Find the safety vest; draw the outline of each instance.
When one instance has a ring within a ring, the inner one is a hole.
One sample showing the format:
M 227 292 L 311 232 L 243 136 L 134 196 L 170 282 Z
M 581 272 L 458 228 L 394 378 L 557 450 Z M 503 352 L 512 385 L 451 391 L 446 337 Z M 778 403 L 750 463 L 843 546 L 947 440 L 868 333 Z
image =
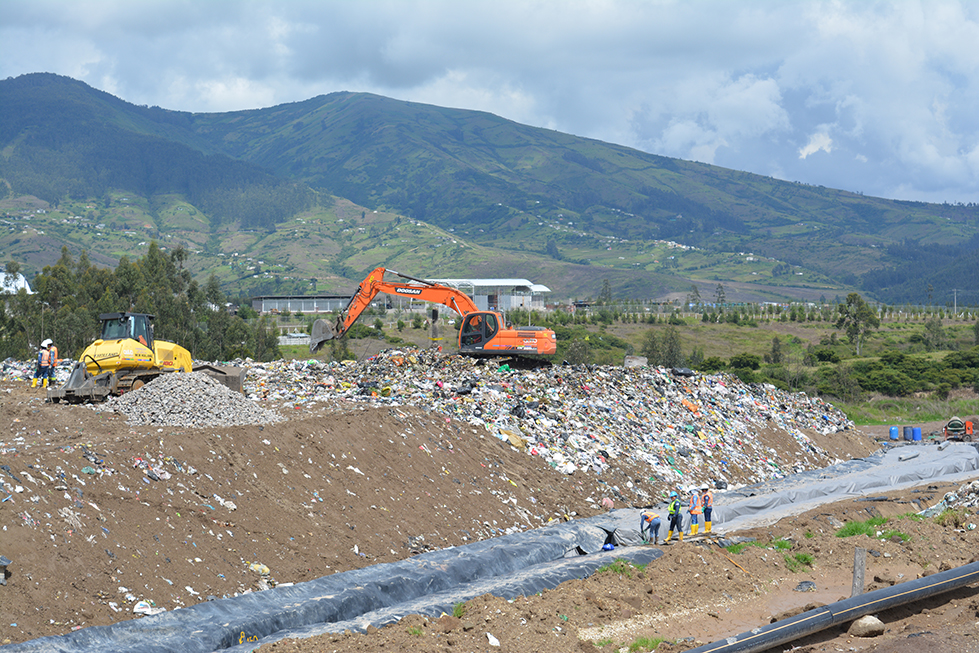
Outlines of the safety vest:
M 50 357 L 50 366 L 56 366 L 58 362 L 58 348 L 54 345 L 49 345 Z
M 46 367 L 50 366 L 50 352 L 46 349 L 42 349 L 40 353 L 39 360 L 39 365 L 42 367 Z
M 669 505 L 668 511 L 670 515 L 678 514 L 680 509 L 680 505 L 678 499 L 674 499 Z
M 712 509 L 713 505 L 713 496 L 711 491 L 707 490 L 702 497 L 703 503 L 703 507 Z
M 689 513 L 696 515 L 701 514 L 702 512 L 699 495 L 695 494 L 691 494 L 689 508 Z
M 660 517 L 657 513 L 650 511 L 642 511 L 642 517 L 645 522 L 650 522 Z

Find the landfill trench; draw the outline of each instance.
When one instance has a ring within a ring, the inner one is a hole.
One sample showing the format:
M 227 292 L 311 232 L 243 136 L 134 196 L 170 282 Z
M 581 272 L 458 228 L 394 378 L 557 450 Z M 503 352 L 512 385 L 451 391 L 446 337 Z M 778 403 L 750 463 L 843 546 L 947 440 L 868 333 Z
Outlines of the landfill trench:
M 167 375 L 187 385 L 157 386 L 155 381 L 115 401 L 95 407 L 46 403 L 40 390 L 30 388 L 28 364 L 5 362 L 0 390 L 2 404 L 0 554 L 10 561 L 0 591 L 0 642 L 10 644 L 177 611 L 424 555 L 608 515 L 602 504 L 614 506 L 612 514 L 661 503 L 667 491 L 709 484 L 730 492 L 868 455 L 882 446 L 821 400 L 762 386 L 746 386 L 730 375 L 682 377 L 664 369 L 560 366 L 539 370 L 509 370 L 422 350 L 390 351 L 358 364 L 232 361 L 248 368 L 244 394 L 211 388 L 192 375 Z

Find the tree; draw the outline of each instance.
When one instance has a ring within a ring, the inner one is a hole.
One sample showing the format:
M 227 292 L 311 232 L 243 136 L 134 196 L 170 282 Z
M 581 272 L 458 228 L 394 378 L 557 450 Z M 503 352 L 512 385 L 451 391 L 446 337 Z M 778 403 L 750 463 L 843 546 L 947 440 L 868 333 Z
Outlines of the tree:
M 551 257 L 557 260 L 562 260 L 562 256 L 559 250 L 557 243 L 554 239 L 549 239 L 546 244 L 545 252 Z
M 681 341 L 678 329 L 674 325 L 669 325 L 664 330 L 661 348 L 661 365 L 665 367 L 683 367 L 685 360 L 682 351 Z
M 761 357 L 755 355 L 742 352 L 731 357 L 729 361 L 729 367 L 736 369 L 740 369 L 759 370 L 761 363 Z
M 700 295 L 698 286 L 694 283 L 691 287 L 691 290 L 687 297 L 687 304 L 692 305 L 698 305 L 702 303 L 702 300 Z
M 597 301 L 597 303 L 603 306 L 609 306 L 612 302 L 612 291 L 610 282 L 607 278 L 603 280 L 602 289 Z
M 659 340 L 654 329 L 648 329 L 642 339 L 641 350 L 641 355 L 646 357 L 649 365 L 658 365 L 661 353 Z
M 726 294 L 724 288 L 719 282 L 715 290 L 715 302 L 719 305 L 726 303 Z
M 949 345 L 947 335 L 943 327 L 941 319 L 937 315 L 933 315 L 930 319 L 925 322 L 925 344 L 928 351 L 940 350 L 947 349 Z
M 784 354 L 782 351 L 781 342 L 778 336 L 772 338 L 772 344 L 770 352 L 766 353 L 764 358 L 767 363 L 777 365 L 781 364 L 784 360 Z
M 590 356 L 590 348 L 588 342 L 582 339 L 576 339 L 571 342 L 566 351 L 565 356 L 567 362 L 573 365 L 584 364 L 588 363 Z
M 269 361 L 281 357 L 281 353 L 278 347 L 277 330 L 270 318 L 266 317 L 262 317 L 255 324 L 250 335 L 250 341 L 252 356 L 256 359 L 262 361 Z
M 837 306 L 838 318 L 834 327 L 844 331 L 852 344 L 854 344 L 857 356 L 861 356 L 861 347 L 863 339 L 873 330 L 879 328 L 880 322 L 873 308 L 857 293 L 850 293 L 847 297 L 846 302 Z

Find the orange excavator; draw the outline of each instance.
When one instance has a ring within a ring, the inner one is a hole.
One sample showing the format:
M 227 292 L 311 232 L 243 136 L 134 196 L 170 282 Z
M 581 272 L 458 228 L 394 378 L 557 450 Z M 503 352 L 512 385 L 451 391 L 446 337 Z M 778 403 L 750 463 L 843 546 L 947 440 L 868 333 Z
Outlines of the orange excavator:
M 379 293 L 386 293 L 444 305 L 462 316 L 462 324 L 458 336 L 459 353 L 474 356 L 508 356 L 528 354 L 550 355 L 556 353 L 556 337 L 553 330 L 543 327 L 513 327 L 506 324 L 502 314 L 492 311 L 481 311 L 469 296 L 455 288 L 412 277 L 380 267 L 372 271 L 361 284 L 332 326 L 326 320 L 317 320 L 313 323 L 310 344 L 311 353 L 318 351 L 326 341 L 344 336 Z M 404 282 L 391 282 L 384 279 L 386 273 L 400 277 Z

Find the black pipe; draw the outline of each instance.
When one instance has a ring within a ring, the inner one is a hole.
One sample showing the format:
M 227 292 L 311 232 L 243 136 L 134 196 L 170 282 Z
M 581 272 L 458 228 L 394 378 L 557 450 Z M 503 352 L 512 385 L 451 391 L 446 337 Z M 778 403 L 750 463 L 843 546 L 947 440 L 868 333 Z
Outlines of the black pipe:
M 756 653 L 800 638 L 833 626 L 853 621 L 863 616 L 927 598 L 979 581 L 979 561 L 950 570 L 853 597 L 771 624 L 687 651 L 687 653 Z

